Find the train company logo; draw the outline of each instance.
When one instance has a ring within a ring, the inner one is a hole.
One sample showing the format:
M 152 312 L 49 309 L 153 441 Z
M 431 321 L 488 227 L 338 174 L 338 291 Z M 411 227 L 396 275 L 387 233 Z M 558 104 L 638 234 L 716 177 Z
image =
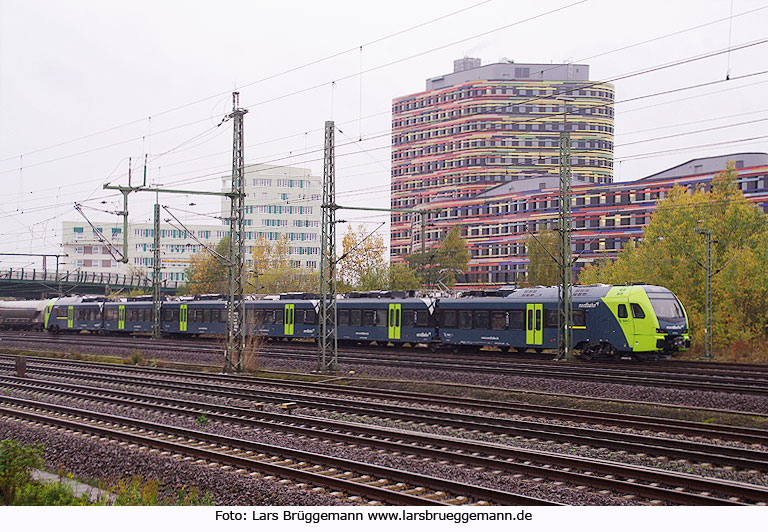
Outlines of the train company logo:
M 586 303 L 581 303 L 577 306 L 580 308 L 590 308 L 590 309 L 598 307 L 601 304 L 598 302 L 584 302 Z

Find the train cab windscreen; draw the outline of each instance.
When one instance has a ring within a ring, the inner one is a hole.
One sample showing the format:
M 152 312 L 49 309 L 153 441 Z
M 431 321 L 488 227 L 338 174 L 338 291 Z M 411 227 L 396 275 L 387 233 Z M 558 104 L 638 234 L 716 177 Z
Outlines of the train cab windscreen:
M 684 313 L 680 304 L 672 294 L 666 295 L 652 294 L 649 298 L 657 318 L 670 321 L 680 320 L 684 319 Z

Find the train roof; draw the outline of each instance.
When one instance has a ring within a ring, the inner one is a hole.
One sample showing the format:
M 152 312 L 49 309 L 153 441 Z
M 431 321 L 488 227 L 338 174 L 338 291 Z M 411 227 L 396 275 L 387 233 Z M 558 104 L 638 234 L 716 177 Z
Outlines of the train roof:
M 535 287 L 519 288 L 505 296 L 467 297 L 456 299 L 441 299 L 439 304 L 443 307 L 459 307 L 467 301 L 477 302 L 486 302 L 490 305 L 508 303 L 512 301 L 522 303 L 527 301 L 536 302 L 545 302 L 558 301 L 559 286 L 537 286 Z M 615 285 L 575 285 L 572 292 L 573 302 L 586 302 L 604 298 Z M 667 288 L 653 285 L 638 284 L 633 286 L 639 288 L 650 294 L 659 294 L 663 293 L 672 294 Z

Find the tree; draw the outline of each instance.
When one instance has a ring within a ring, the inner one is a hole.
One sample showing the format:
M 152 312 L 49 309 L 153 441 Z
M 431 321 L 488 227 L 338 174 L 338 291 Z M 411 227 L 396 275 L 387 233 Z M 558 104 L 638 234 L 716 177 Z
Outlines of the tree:
M 388 273 L 389 275 L 389 290 L 415 290 L 420 288 L 421 284 L 415 272 L 405 264 L 390 264 Z
M 254 264 L 253 270 L 249 275 L 249 281 L 252 289 L 259 293 L 275 294 L 287 292 L 315 292 L 319 290 L 319 273 L 293 267 L 291 263 L 289 241 L 285 235 L 281 235 L 277 240 L 271 241 L 263 238 L 257 239 L 253 246 L 252 253 Z
M 190 257 L 190 264 L 185 270 L 187 282 L 180 292 L 187 294 L 226 293 L 228 289 L 228 264 L 204 249 Z M 216 245 L 215 252 L 222 257 L 228 258 L 229 252 L 229 237 L 225 237 Z
M 558 258 L 561 247 L 559 235 L 554 231 L 548 230 L 539 232 L 536 237 L 530 236 L 525 242 L 528 259 L 528 264 L 525 283 L 530 286 L 552 286 L 558 284 L 559 280 L 559 264 L 552 257 Z
M 666 199 L 660 202 L 640 242 L 621 251 L 615 262 L 604 262 L 586 268 L 580 275 L 581 283 L 603 282 L 613 284 L 640 282 L 665 286 L 674 292 L 683 303 L 688 314 L 694 343 L 703 342 L 705 300 L 706 250 L 704 232 L 710 231 L 712 239 L 712 293 L 713 341 L 718 346 L 759 338 L 768 319 L 768 253 L 768 229 L 765 216 L 758 207 L 749 203 L 735 184 L 736 172 L 733 164 L 729 163 L 726 170 L 713 178 L 711 192 L 700 189 L 692 193 L 679 186 L 673 188 Z
M 416 274 L 423 285 L 430 287 L 443 285 L 449 287 L 455 286 L 456 276 L 465 273 L 470 257 L 466 241 L 461 235 L 461 226 L 457 225 L 450 229 L 444 236 L 439 247 L 426 250 L 424 253 L 419 252 L 411 254 L 407 259 L 410 267 Z
M 347 225 L 347 231 L 342 240 L 342 252 L 338 266 L 339 281 L 343 288 L 350 289 L 366 289 L 361 287 L 361 282 L 365 277 L 370 285 L 372 278 L 386 279 L 386 275 L 381 271 L 382 265 L 386 264 L 385 257 L 386 247 L 383 237 L 375 232 L 371 234 L 364 225 L 359 225 L 357 230 L 353 230 L 352 225 Z

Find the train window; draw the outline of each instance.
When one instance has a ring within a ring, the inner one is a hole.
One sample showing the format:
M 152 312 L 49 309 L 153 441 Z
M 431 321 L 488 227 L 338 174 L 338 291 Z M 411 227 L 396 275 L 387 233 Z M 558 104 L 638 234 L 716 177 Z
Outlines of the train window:
M 536 316 L 536 330 L 539 331 L 542 329 L 542 311 L 537 309 L 535 312 Z
M 206 323 L 210 323 L 212 322 L 211 317 L 211 309 L 206 309 L 204 310 L 203 311 L 203 319 L 202 321 Z
M 361 315 L 362 311 L 359 309 L 351 309 L 350 312 L 350 326 L 360 326 L 361 324 Z
M 307 324 L 317 324 L 318 320 L 317 313 L 313 310 L 306 310 L 305 312 L 304 323 Z
M 165 321 L 171 321 L 172 319 L 172 310 L 170 309 L 163 309 L 162 314 L 162 320 Z
M 346 310 L 339 310 L 338 313 L 338 325 L 341 326 L 348 326 L 349 324 L 349 310 L 344 309 Z
M 80 320 L 84 320 L 85 318 L 85 312 L 83 309 L 79 309 L 77 313 L 77 319 Z
M 375 319 L 375 311 L 371 310 L 364 310 L 362 313 L 362 326 L 373 326 Z
M 305 317 L 305 313 L 306 311 L 300 309 L 295 311 L 294 322 L 295 325 L 300 325 L 304 324 Z
M 528 310 L 527 313 L 527 329 L 529 330 L 533 330 L 533 310 Z
M 136 310 L 132 309 L 126 311 L 126 319 L 125 321 L 133 322 L 137 321 Z
M 582 308 L 578 310 L 573 310 L 572 319 L 573 321 L 572 326 L 586 326 L 585 312 Z
M 645 314 L 642 308 L 639 304 L 635 303 L 630 303 L 633 318 L 640 319 L 641 319 L 645 318 Z
M 274 318 L 274 323 L 277 324 L 283 324 L 284 322 L 284 309 L 280 309 L 273 312 Z
M 413 310 L 402 310 L 403 327 L 412 327 L 415 322 L 415 314 Z
M 419 310 L 421 311 L 416 311 L 416 321 L 415 325 L 419 327 L 425 327 L 429 325 L 429 316 L 428 312 L 424 310 Z
M 444 311 L 440 313 L 440 323 L 441 327 L 450 328 L 455 328 L 457 324 L 457 315 L 456 311 Z
M 523 310 L 510 310 L 508 313 L 509 324 L 508 327 L 511 330 L 523 330 L 524 328 Z
M 219 309 L 212 309 L 211 318 L 212 322 L 214 323 L 218 323 L 222 321 L 221 316 L 221 310 Z M 246 315 L 250 317 L 250 319 L 249 323 L 253 323 L 253 315 L 254 311 L 252 310 L 248 310 Z
M 472 329 L 472 311 L 459 311 L 459 329 Z
M 173 309 L 172 312 L 172 316 L 171 321 L 178 322 L 180 317 L 179 314 L 180 313 L 179 309 Z
M 491 313 L 491 321 L 490 325 L 492 330 L 502 330 L 506 329 L 506 313 L 502 311 L 495 311 Z
M 618 307 L 618 317 L 621 318 L 627 318 L 628 314 L 627 309 L 625 304 L 619 304 Z
M 658 318 L 670 320 L 684 319 L 684 314 L 682 308 L 676 298 L 672 294 L 664 295 L 654 294 L 650 299 L 651 304 Z
M 474 329 L 483 329 L 481 330 L 489 329 L 489 311 L 474 311 Z
M 545 310 L 545 321 L 546 327 L 557 328 L 558 326 L 558 310 Z
M 379 309 L 377 310 L 376 311 L 376 325 L 382 327 L 387 327 L 387 310 L 383 309 Z

